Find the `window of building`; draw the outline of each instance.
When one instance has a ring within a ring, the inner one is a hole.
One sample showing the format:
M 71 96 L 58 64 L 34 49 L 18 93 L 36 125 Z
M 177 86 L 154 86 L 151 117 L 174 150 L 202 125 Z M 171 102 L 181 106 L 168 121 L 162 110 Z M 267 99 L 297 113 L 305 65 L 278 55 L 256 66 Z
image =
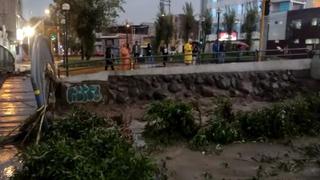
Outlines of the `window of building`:
M 292 10 L 299 10 L 304 8 L 304 4 L 297 3 L 293 3 L 292 8 Z
M 294 44 L 299 44 L 300 42 L 300 40 L 299 39 L 295 39 L 294 42 Z
M 313 18 L 311 22 L 312 27 L 313 26 L 317 26 L 319 22 L 317 21 L 320 21 L 316 18 Z
M 280 2 L 279 5 L 279 12 L 285 12 L 289 10 L 290 4 L 289 2 Z
M 307 39 L 305 40 L 305 44 L 320 44 L 320 39 L 318 38 L 314 38 L 312 39 Z
M 293 20 L 291 24 L 293 28 L 297 29 L 301 29 L 302 25 L 302 23 L 301 19 L 297 20 Z

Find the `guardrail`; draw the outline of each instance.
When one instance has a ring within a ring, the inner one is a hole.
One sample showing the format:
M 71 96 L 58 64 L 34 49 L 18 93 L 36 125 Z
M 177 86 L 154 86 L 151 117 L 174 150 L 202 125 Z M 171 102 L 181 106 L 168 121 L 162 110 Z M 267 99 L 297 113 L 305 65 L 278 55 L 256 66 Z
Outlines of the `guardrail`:
M 130 70 L 142 68 L 150 68 L 170 66 L 181 66 L 186 64 L 184 60 L 185 54 L 170 54 L 168 55 L 142 56 L 138 58 L 130 57 L 130 61 L 125 61 L 119 57 L 115 58 L 106 59 L 102 58 L 98 60 L 82 61 L 72 62 L 68 64 L 70 74 L 79 74 L 95 72 L 107 70 L 111 70 L 111 64 L 114 66 L 115 70 Z M 234 51 L 214 53 L 210 53 L 192 54 L 192 62 L 187 65 L 211 64 L 212 63 L 232 63 L 251 62 L 258 61 L 259 57 L 259 52 L 263 61 L 269 60 L 292 59 L 311 58 L 314 54 L 312 50 L 304 48 L 296 48 L 294 49 L 278 50 L 254 51 Z M 59 76 L 66 73 L 66 64 L 60 63 L 58 66 L 58 74 Z M 187 54 L 190 56 L 191 54 Z
M 10 51 L 10 50 L 5 47 L 1 45 L 0 46 L 0 71 L 9 72 L 14 72 L 15 68 L 15 58 L 11 52 Z

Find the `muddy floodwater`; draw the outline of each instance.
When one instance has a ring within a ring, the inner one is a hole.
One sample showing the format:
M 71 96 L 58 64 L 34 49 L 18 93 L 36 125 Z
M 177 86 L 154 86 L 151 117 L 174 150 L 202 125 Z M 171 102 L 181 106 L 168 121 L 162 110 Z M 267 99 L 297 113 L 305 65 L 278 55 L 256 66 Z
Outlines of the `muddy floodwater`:
M 307 138 L 305 137 L 294 140 L 288 144 L 279 142 L 275 143 L 259 143 L 255 142 L 237 143 L 220 147 L 220 153 L 213 153 L 197 151 L 193 151 L 184 146 L 175 146 L 166 148 L 161 152 L 154 155 L 154 157 L 160 161 L 165 161 L 165 164 L 167 171 L 166 173 L 171 180 L 195 180 L 218 179 L 261 179 L 306 180 L 320 180 L 320 164 L 315 159 L 304 156 L 302 151 L 298 150 L 302 147 L 316 143 L 320 143 L 320 138 Z

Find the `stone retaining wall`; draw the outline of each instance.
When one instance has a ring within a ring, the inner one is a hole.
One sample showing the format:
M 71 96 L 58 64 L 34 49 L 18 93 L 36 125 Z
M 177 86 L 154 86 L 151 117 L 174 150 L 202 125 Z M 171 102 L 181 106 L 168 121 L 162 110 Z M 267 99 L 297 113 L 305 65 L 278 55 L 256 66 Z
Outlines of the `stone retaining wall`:
M 263 100 L 275 100 L 277 99 L 291 96 L 301 90 L 300 79 L 309 78 L 310 71 L 300 70 L 298 71 L 279 71 L 257 72 L 243 72 L 221 73 L 208 73 L 188 74 L 166 75 L 151 75 L 147 76 L 143 75 L 129 76 L 109 76 L 108 81 L 84 81 L 80 83 L 64 83 L 61 89 L 63 99 L 67 99 L 68 94 L 67 89 L 73 86 L 84 85 L 100 86 L 99 91 L 101 91 L 102 98 L 97 98 L 93 103 L 116 104 L 130 104 L 139 101 L 144 101 L 161 100 L 167 98 L 175 98 L 180 99 L 194 97 L 192 98 L 223 96 L 231 96 L 250 97 Z M 85 96 L 89 96 L 94 99 L 90 93 Z M 83 103 L 88 103 L 88 101 L 83 101 Z

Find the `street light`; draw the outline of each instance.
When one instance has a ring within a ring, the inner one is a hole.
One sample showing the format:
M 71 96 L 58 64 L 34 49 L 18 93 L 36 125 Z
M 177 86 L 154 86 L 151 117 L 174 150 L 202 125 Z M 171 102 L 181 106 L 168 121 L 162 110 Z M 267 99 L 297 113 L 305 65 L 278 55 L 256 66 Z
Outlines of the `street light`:
M 128 30 L 129 32 L 130 25 L 127 21 L 126 24 L 126 42 L 128 46 L 129 39 Z
M 49 9 L 45 9 L 45 11 L 44 11 L 46 16 L 49 16 L 50 14 L 50 10 Z
M 25 26 L 27 27 L 23 27 L 22 32 L 22 40 L 23 38 L 23 37 L 27 37 L 28 51 L 29 59 L 31 56 L 31 47 L 30 38 L 34 36 L 35 32 L 35 28 L 34 28 L 30 26 Z
M 35 34 L 35 29 L 30 26 L 28 26 L 24 28 L 24 32 L 26 36 L 30 38 L 31 37 Z
M 70 4 L 66 3 L 62 4 L 62 10 L 64 11 L 65 21 L 64 25 L 65 31 L 65 42 L 64 51 L 66 72 L 66 76 L 68 77 L 69 76 L 69 72 L 68 55 L 68 41 L 67 43 L 68 39 L 68 11 L 70 11 Z

